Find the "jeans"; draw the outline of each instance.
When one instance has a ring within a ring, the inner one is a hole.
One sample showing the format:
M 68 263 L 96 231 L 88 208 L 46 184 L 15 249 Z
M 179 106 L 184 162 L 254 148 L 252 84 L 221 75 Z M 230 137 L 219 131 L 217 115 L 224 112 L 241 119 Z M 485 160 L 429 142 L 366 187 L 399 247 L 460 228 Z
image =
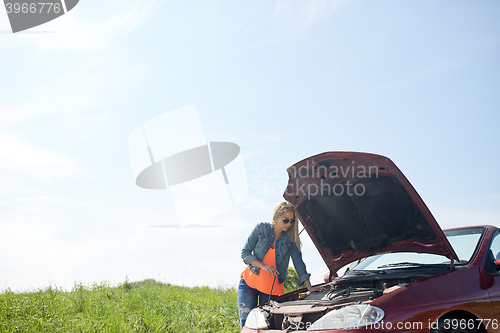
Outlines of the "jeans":
M 256 289 L 249 287 L 246 283 L 243 278 L 241 278 L 238 287 L 238 303 L 239 315 L 241 327 L 245 325 L 246 320 L 250 311 L 259 304 L 266 302 L 269 298 L 269 295 L 261 292 Z

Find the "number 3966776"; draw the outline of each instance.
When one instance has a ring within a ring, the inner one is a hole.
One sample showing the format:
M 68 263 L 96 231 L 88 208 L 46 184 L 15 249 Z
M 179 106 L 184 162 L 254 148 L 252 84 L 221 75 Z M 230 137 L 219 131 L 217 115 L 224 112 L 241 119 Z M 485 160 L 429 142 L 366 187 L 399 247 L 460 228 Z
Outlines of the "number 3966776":
M 40 13 L 60 13 L 62 9 L 60 3 L 7 3 L 5 4 L 8 14 L 13 13 L 33 13 L 31 14 Z

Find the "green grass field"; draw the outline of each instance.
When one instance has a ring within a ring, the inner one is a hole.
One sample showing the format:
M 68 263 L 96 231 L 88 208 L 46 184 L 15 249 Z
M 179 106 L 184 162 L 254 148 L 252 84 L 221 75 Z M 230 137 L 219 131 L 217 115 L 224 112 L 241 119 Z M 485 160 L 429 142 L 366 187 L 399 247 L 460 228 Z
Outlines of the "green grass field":
M 21 293 L 5 292 L 0 295 L 0 332 L 240 332 L 237 305 L 237 292 L 233 289 L 213 289 L 206 287 L 182 287 L 165 284 L 152 280 L 131 283 L 126 282 L 116 287 L 101 284 L 88 287 L 77 285 L 70 292 L 52 288 L 33 292 Z
M 106 284 L 95 284 L 89 287 L 77 283 L 71 292 L 54 288 L 22 293 L 16 293 L 9 291 L 0 294 L 0 332 L 153 332 L 240 332 L 237 303 L 237 291 L 233 289 L 215 289 L 207 287 L 181 287 L 150 280 L 135 282 L 126 282 L 118 286 L 110 286 Z M 297 289 L 297 274 L 293 268 L 289 268 L 285 285 L 286 292 Z

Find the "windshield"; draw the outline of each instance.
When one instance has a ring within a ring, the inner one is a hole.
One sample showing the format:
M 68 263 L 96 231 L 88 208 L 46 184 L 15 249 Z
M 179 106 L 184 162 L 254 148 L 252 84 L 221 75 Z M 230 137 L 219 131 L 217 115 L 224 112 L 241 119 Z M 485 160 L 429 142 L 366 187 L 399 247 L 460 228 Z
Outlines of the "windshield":
M 388 253 L 371 256 L 352 263 L 349 268 L 351 270 L 368 270 L 391 269 L 405 267 L 417 267 L 423 265 L 431 265 L 444 264 L 449 265 L 450 261 L 447 257 L 439 255 L 422 253 L 408 252 L 401 252 L 399 253 Z M 482 226 L 475 228 L 469 228 L 444 231 L 445 235 L 458 256 L 459 260 L 455 261 L 455 265 L 466 265 L 472 260 L 479 242 L 485 230 Z

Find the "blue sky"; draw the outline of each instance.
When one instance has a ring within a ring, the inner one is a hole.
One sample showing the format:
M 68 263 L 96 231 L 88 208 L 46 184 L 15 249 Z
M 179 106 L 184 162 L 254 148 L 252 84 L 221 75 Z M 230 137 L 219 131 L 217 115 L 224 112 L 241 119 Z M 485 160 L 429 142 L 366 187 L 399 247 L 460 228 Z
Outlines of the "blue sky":
M 109 3 L 92 0 L 82 0 L 73 10 L 58 19 L 22 33 L 12 34 L 5 11 L 0 11 L 0 252 L 0 289 L 26 290 L 53 285 L 70 288 L 75 281 L 116 283 L 152 277 L 170 283 L 189 285 L 234 286 L 243 267 L 239 254 L 243 242 L 257 221 L 269 221 L 273 206 L 280 201 L 287 179 L 284 169 L 303 158 L 326 151 L 362 151 L 389 156 L 413 184 L 443 228 L 465 225 L 498 224 L 500 217 L 498 167 L 500 66 L 500 4 L 496 1 L 249 1 L 124 1 Z M 240 146 L 247 172 L 249 194 L 242 204 L 215 219 L 224 227 L 211 229 L 158 228 L 150 226 L 177 223 L 168 191 L 144 190 L 135 185 L 128 148 L 128 137 L 135 128 L 160 114 L 195 104 L 207 140 L 234 142 Z M 326 270 L 313 245 L 304 237 L 304 259 L 316 282 Z

